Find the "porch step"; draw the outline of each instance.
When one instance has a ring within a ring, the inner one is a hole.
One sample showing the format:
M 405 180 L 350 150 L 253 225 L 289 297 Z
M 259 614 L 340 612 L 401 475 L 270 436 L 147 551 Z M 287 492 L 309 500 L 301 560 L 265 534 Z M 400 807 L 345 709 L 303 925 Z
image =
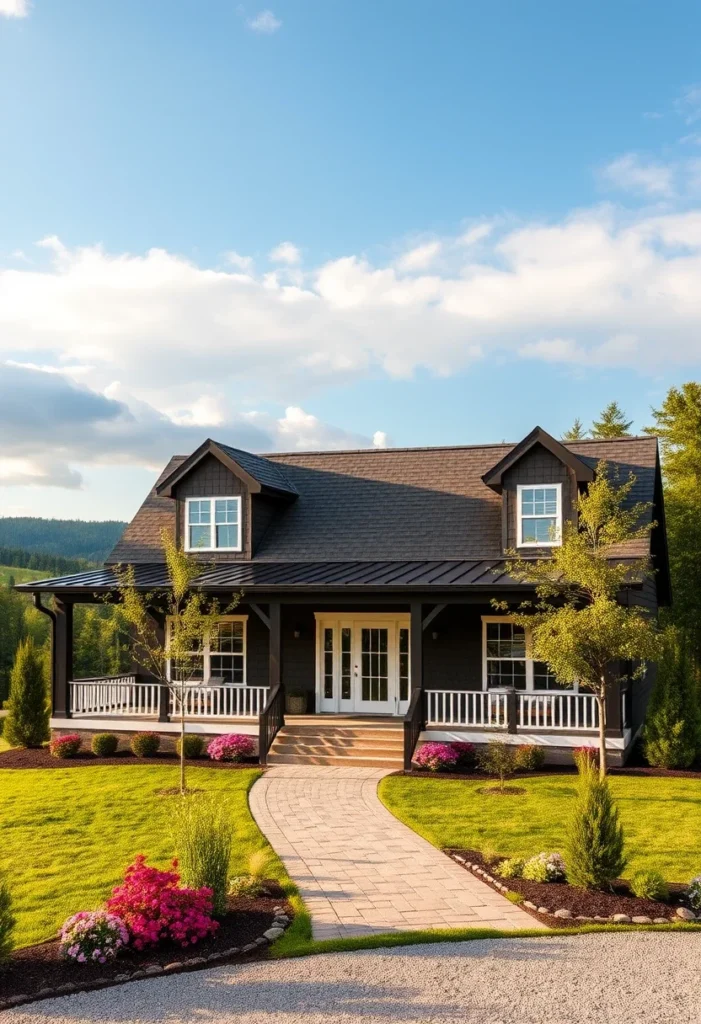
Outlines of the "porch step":
M 382 719 L 365 722 L 350 718 L 340 720 L 336 717 L 325 719 L 320 716 L 300 716 L 287 719 L 286 724 L 277 735 L 268 755 L 268 764 L 310 764 L 367 767 L 383 767 L 401 769 L 403 762 L 403 729 L 401 721 Z

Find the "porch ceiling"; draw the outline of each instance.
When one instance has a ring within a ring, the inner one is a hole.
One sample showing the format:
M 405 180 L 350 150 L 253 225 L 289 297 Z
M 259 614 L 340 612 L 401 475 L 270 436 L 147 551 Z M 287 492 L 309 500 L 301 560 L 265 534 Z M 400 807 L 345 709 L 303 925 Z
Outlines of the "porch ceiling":
M 247 591 L 279 589 L 318 591 L 354 588 L 360 590 L 394 588 L 402 590 L 433 588 L 439 589 L 512 587 L 519 586 L 504 572 L 505 560 L 488 560 L 314 561 L 298 562 L 240 561 L 206 567 L 195 583 L 208 590 L 229 590 L 244 587 Z M 72 575 L 29 582 L 16 586 L 17 590 L 27 592 L 102 593 L 116 590 L 116 576 L 111 566 Z M 161 562 L 134 565 L 136 586 L 146 591 L 168 587 L 167 569 Z

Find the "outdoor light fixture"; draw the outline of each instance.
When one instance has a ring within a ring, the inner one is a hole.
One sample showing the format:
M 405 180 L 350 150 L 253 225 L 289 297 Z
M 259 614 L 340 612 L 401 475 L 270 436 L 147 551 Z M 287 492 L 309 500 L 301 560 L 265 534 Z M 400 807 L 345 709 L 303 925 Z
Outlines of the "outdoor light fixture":
M 298 626 L 296 626 L 293 633 L 294 639 L 296 640 L 300 639 L 301 635 L 301 628 Z
M 435 629 L 432 633 L 432 639 L 436 642 L 439 636 L 439 635 L 438 631 L 435 631 Z

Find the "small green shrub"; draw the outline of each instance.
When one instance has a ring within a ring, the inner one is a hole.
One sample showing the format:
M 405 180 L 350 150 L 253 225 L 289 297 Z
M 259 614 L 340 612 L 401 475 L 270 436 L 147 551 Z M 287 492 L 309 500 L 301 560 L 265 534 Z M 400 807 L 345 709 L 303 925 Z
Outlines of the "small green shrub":
M 504 894 L 508 900 L 514 904 L 519 904 L 523 902 L 525 897 L 520 893 L 513 891 L 508 891 Z
M 264 878 L 269 867 L 270 857 L 269 850 L 260 849 L 251 854 L 248 863 L 248 874 L 232 878 L 229 885 L 229 893 L 234 896 L 243 896 L 249 898 L 253 898 L 266 895 L 268 891 L 264 883 Z
M 196 759 L 202 756 L 205 746 L 204 740 L 201 736 L 194 734 L 185 734 L 184 738 L 178 738 L 176 745 L 176 752 L 180 757 L 184 746 L 184 754 L 186 759 Z
M 605 889 L 621 875 L 626 863 L 623 831 L 619 821 L 618 812 L 612 797 L 607 778 L 601 778 L 594 762 L 590 760 L 588 764 L 581 763 L 579 792 L 569 830 L 567 855 L 568 879 L 571 884 L 586 889 Z
M 49 722 L 49 706 L 46 682 L 41 654 L 31 637 L 27 637 L 18 646 L 10 677 L 10 695 L 5 705 L 8 711 L 4 726 L 4 737 L 10 745 L 30 748 L 39 747 L 50 737 Z
M 687 891 L 687 895 L 690 904 L 693 910 L 698 913 L 701 912 L 701 875 L 697 875 L 691 880 Z
M 502 861 L 498 864 L 496 871 L 499 876 L 506 879 L 521 877 L 524 869 L 524 860 L 520 858 L 511 858 Z
M 12 910 L 12 901 L 9 887 L 3 876 L 0 876 L 0 965 L 8 959 L 14 946 L 13 935 L 15 920 Z
M 231 813 L 226 803 L 210 795 L 196 795 L 191 797 L 179 797 L 173 809 L 171 827 L 182 878 L 185 885 L 196 889 L 206 887 L 212 890 L 213 913 L 216 917 L 225 914 L 229 865 L 233 841 L 233 826 Z
M 550 853 L 543 852 L 527 860 L 523 868 L 522 877 L 529 880 L 544 883 L 560 881 L 564 879 L 566 872 L 564 859 L 557 853 Z
M 640 870 L 633 875 L 630 884 L 631 891 L 636 897 L 653 900 L 659 900 L 666 901 L 669 897 L 669 888 L 663 876 L 658 872 L 654 870 Z
M 515 754 L 515 764 L 516 770 L 523 771 L 536 771 L 542 768 L 545 762 L 545 748 L 534 744 L 525 744 L 517 747 Z
M 513 746 L 502 741 L 494 740 L 488 743 L 487 747 L 482 749 L 478 756 L 478 762 L 481 769 L 487 774 L 494 775 L 499 778 L 500 787 L 503 791 L 506 780 L 512 777 L 515 772 L 515 751 Z
M 91 742 L 91 748 L 93 753 L 99 757 L 113 757 L 118 748 L 119 740 L 115 734 L 109 733 L 100 733 L 94 735 Z
M 159 733 L 149 732 L 136 733 L 132 738 L 130 746 L 135 756 L 145 758 L 154 756 L 159 751 L 161 739 Z

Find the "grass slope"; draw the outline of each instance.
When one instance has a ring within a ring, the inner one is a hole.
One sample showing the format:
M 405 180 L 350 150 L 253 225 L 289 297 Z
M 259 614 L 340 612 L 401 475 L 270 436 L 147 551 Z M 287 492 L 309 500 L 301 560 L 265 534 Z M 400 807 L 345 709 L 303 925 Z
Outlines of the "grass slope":
M 17 584 L 47 577 L 47 571 L 35 570 L 17 567 L 0 565 L 0 586 L 7 586 L 9 578 L 12 576 Z
M 576 790 L 576 778 L 567 776 L 541 776 L 518 781 L 528 792 L 522 796 L 488 796 L 478 792 L 483 783 L 472 781 L 388 776 L 380 782 L 379 795 L 390 812 L 437 847 L 462 847 L 514 856 L 530 856 L 545 850 L 564 850 L 568 820 Z M 611 776 L 611 787 L 619 807 L 629 858 L 626 875 L 644 867 L 658 870 L 670 881 L 686 881 L 701 871 L 699 840 L 701 833 L 701 803 L 698 779 Z
M 174 855 L 167 822 L 170 802 L 178 797 L 160 797 L 156 791 L 177 785 L 178 769 L 164 766 L 107 766 L 59 770 L 0 770 L 0 868 L 8 873 L 17 919 L 16 939 L 19 947 L 51 937 L 66 917 L 79 910 L 96 908 L 107 896 L 135 855 L 143 852 L 154 865 L 166 866 Z M 200 767 L 188 769 L 189 786 L 215 792 L 228 802 L 235 822 L 236 835 L 231 874 L 244 873 L 252 851 L 269 847 L 249 813 L 247 792 L 260 773 L 257 769 L 224 771 Z M 295 891 L 278 859 L 272 854 L 270 877 L 277 877 L 292 895 Z M 300 921 L 295 934 L 304 935 L 304 921 Z

